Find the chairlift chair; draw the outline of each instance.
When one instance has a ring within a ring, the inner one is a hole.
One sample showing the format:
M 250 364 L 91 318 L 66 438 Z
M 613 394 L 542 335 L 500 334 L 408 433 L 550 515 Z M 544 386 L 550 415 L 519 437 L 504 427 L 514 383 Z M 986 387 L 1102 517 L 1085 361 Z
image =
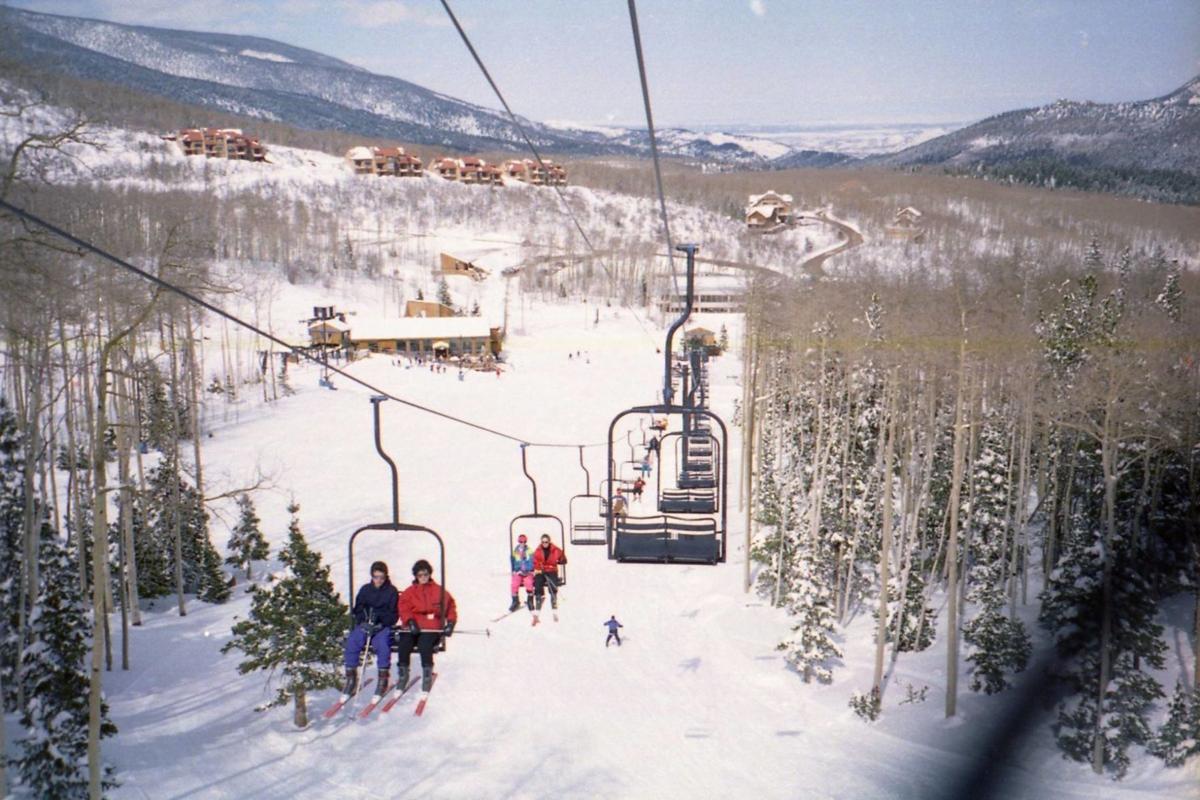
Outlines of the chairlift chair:
M 604 535 L 604 517 L 608 514 L 604 497 L 590 492 L 590 473 L 585 466 L 583 456 L 583 446 L 579 446 L 580 465 L 585 475 L 585 493 L 572 496 L 569 502 L 569 520 L 570 540 L 572 545 L 603 545 L 606 541 Z M 580 519 L 587 515 L 585 503 L 591 505 L 593 500 L 596 511 L 594 518 Z
M 445 620 L 447 585 L 445 551 L 445 545 L 441 536 L 433 529 L 423 526 L 403 523 L 399 522 L 398 473 L 394 460 L 383 450 L 381 440 L 380 405 L 387 397 L 377 395 L 370 398 L 373 407 L 375 446 L 380 457 L 389 465 L 392 475 L 392 522 L 367 524 L 358 528 L 351 534 L 348 544 L 348 589 L 352 599 L 357 589 L 354 578 L 355 552 L 355 545 L 360 534 L 369 531 L 386 531 L 394 533 L 415 533 L 433 537 L 438 549 L 439 605 L 439 616 Z M 438 652 L 445 652 L 447 637 L 441 636 L 436 646 Z M 394 650 L 397 643 L 393 643 Z
M 536 480 L 528 473 L 526 454 L 527 443 L 520 444 L 521 452 L 522 469 L 532 488 L 533 500 L 533 513 L 517 515 L 510 521 L 509 532 L 509 548 L 506 558 L 510 557 L 516 545 L 517 527 L 522 521 L 543 520 L 551 522 L 557 529 L 558 534 L 556 542 L 566 556 L 567 542 L 565 535 L 565 529 L 561 518 L 552 514 L 543 514 L 538 511 L 538 498 Z M 558 586 L 566 586 L 567 568 L 564 563 L 559 565 Z M 536 542 L 537 538 L 543 535 L 544 531 L 530 538 Z

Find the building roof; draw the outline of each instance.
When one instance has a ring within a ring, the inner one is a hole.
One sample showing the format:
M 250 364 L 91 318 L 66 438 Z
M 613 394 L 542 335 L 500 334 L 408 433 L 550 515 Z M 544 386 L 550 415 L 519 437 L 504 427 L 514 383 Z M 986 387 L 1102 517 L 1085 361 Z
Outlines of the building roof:
M 908 206 L 901 209 L 896 212 L 896 217 L 907 216 L 915 218 L 919 218 L 923 216 L 921 212 L 913 207 Z
M 350 330 L 351 326 L 347 323 L 335 318 L 315 321 L 308 326 L 308 330 L 312 331 L 323 328 L 330 330 L 335 330 L 343 332 Z
M 793 196 L 789 194 L 781 194 L 777 193 L 772 190 L 759 195 L 749 195 L 749 206 L 757 205 L 761 203 L 780 204 L 793 204 Z
M 346 158 L 357 161 L 362 160 L 369 160 L 373 159 L 374 155 L 371 148 L 364 146 L 356 146 L 347 151 Z
M 350 323 L 350 336 L 351 340 L 426 339 L 486 338 L 490 336 L 491 328 L 486 319 L 481 317 L 410 317 L 406 318 L 357 318 Z

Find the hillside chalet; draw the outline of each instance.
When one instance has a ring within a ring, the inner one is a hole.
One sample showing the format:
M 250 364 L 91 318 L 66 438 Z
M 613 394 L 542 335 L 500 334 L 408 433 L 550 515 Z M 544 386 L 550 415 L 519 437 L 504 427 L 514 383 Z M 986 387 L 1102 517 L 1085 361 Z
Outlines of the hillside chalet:
M 351 164 L 356 174 L 399 177 L 420 177 L 423 173 L 422 163 L 417 156 L 406 153 L 403 147 L 377 147 L 357 146 L 348 150 L 345 157 Z
M 443 276 L 465 276 L 477 281 L 482 281 L 488 276 L 488 271 L 476 265 L 470 261 L 463 260 L 446 253 L 440 253 L 440 271 Z
M 782 224 L 788 224 L 792 221 L 793 213 L 793 196 L 785 194 L 780 194 L 769 190 L 761 195 L 751 195 L 746 209 L 746 223 L 750 229 L 759 229 L 771 227 Z
M 885 227 L 885 232 L 889 238 L 911 241 L 922 241 L 925 231 L 922 221 L 923 213 L 911 206 L 899 209 L 895 214 L 892 223 Z
M 231 160 L 266 161 L 266 150 L 257 137 L 246 136 L 240 129 L 223 129 L 210 127 L 201 129 L 184 129 L 173 135 L 164 138 L 176 140 L 185 155 L 203 155 L 208 158 L 219 158 Z
M 502 167 L 503 174 L 507 179 L 537 185 L 552 185 L 565 186 L 567 182 L 566 168 L 544 158 L 541 163 L 530 159 L 506 161 Z

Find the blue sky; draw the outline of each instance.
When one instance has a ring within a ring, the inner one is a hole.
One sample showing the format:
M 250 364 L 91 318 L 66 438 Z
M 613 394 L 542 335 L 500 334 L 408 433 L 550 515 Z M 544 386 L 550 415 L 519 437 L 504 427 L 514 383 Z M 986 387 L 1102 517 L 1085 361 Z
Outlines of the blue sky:
M 1200 73 L 1200 0 L 735 0 L 638 0 L 638 10 L 657 125 L 731 124 L 808 125 L 825 122 L 960 122 L 1064 98 L 1104 102 L 1144 99 L 1167 93 Z M 499 106 L 436 0 L 201 0 L 8 0 L 13 7 L 131 23 L 262 36 L 305 47 L 490 108 Z M 535 119 L 625 124 L 644 121 L 626 2 L 622 0 L 451 0 L 451 4 L 515 111 Z

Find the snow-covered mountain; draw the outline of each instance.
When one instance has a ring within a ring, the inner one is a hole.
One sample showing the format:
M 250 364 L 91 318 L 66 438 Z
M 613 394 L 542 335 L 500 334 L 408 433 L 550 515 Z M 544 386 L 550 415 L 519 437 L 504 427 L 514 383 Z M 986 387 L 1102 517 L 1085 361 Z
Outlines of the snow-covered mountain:
M 182 102 L 313 129 L 332 129 L 391 139 L 463 149 L 525 149 L 524 141 L 503 113 L 449 97 L 400 79 L 376 74 L 321 53 L 258 37 L 162 29 L 0 8 L 12 33 L 13 48 L 18 56 L 38 66 L 90 79 L 114 83 Z M 673 129 L 662 131 L 661 143 L 667 154 L 708 161 L 757 165 L 787 153 L 791 148 L 766 139 Z M 535 145 L 548 151 L 569 154 L 612 154 L 640 156 L 650 152 L 646 130 L 553 126 L 522 119 Z
M 1077 167 L 1178 171 L 1200 176 L 1200 76 L 1171 93 L 1151 100 L 1107 104 L 1062 100 L 1040 107 L 1007 112 L 874 161 L 894 165 L 997 166 L 1032 160 L 1060 160 Z

